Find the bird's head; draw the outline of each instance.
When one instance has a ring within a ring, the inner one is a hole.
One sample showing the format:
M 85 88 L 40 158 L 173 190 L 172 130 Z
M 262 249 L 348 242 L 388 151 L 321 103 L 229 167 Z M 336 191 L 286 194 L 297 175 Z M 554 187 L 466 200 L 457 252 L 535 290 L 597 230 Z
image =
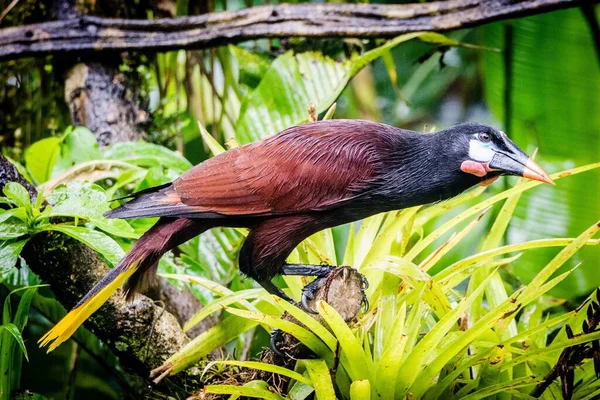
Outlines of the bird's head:
M 503 132 L 487 125 L 476 123 L 464 123 L 455 126 L 446 131 L 453 137 L 450 142 L 452 147 L 451 152 L 458 156 L 462 173 L 470 174 L 480 178 L 484 184 L 490 183 L 500 175 L 516 175 L 550 184 L 555 184 L 546 173 Z

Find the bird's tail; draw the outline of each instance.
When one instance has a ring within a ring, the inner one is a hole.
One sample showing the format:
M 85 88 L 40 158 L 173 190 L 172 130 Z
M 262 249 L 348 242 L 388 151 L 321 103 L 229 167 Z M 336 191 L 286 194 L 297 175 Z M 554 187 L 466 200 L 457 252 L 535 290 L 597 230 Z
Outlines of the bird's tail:
M 145 289 L 155 275 L 158 261 L 163 254 L 207 229 L 199 220 L 183 219 L 168 219 L 162 218 L 147 232 L 136 243 L 118 265 L 114 268 L 92 288 L 72 310 L 38 341 L 41 347 L 49 345 L 48 353 L 53 350 L 69 338 L 82 323 L 107 301 L 110 296 L 122 285 L 127 281 L 127 298 L 131 298 L 135 292 L 139 292 Z

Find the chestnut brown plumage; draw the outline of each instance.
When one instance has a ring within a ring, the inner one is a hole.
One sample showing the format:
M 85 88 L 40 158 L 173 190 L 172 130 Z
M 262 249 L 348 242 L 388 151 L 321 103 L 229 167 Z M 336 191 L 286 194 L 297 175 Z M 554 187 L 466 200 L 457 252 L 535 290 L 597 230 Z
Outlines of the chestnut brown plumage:
M 269 292 L 287 298 L 270 280 L 277 274 L 322 275 L 330 271 L 329 267 L 286 264 L 285 260 L 294 248 L 308 236 L 323 229 L 364 218 L 382 212 L 435 202 L 454 196 L 478 183 L 487 183 L 502 174 L 516 174 L 551 183 L 547 175 L 503 133 L 491 127 L 475 123 L 461 124 L 434 134 L 422 134 L 368 121 L 334 120 L 300 125 L 258 142 L 230 150 L 196 166 L 171 183 L 132 195 L 133 200 L 109 212 L 107 216 L 119 218 L 161 217 L 158 223 L 140 239 L 121 262 L 85 296 L 69 315 L 42 339 L 43 345 L 53 341 L 50 350 L 62 342 L 128 278 L 129 293 L 142 290 L 155 271 L 158 260 L 165 252 L 210 228 L 219 226 L 248 227 L 250 231 L 240 251 L 239 266 L 242 272 L 256 280 Z

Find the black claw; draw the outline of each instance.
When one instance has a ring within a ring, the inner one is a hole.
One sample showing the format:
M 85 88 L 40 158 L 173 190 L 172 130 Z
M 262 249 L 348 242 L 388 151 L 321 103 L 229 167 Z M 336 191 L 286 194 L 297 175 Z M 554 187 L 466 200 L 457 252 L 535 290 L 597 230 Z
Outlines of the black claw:
M 365 276 L 361 274 L 360 273 L 363 289 L 364 290 L 365 290 L 369 288 L 369 283 Z
M 313 314 L 317 314 L 319 313 L 315 311 L 309 306 L 308 302 L 313 299 L 312 293 L 311 292 L 307 290 L 303 290 L 301 301 L 303 307 L 306 312 Z
M 281 353 L 277 347 L 277 340 L 280 339 L 281 334 L 281 330 L 279 329 L 274 329 L 271 334 L 270 339 L 269 346 L 272 351 L 277 355 L 281 357 L 285 357 L 283 353 Z
M 369 309 L 369 303 L 366 294 L 363 294 L 362 302 L 363 306 L 363 313 L 367 313 Z

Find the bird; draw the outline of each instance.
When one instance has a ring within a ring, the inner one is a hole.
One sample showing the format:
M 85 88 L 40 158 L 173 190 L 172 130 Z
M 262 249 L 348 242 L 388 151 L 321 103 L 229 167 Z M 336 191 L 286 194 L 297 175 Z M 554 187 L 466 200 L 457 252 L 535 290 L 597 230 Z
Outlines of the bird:
M 106 216 L 112 218 L 133 218 L 160 217 L 111 271 L 92 288 L 70 312 L 40 339 L 41 346 L 49 345 L 50 352 L 64 341 L 124 283 L 128 298 L 145 289 L 156 273 L 157 263 L 164 253 L 209 229 L 217 227 L 242 227 L 250 230 L 239 252 L 239 270 L 257 282 L 268 292 L 291 301 L 271 280 L 278 274 L 315 276 L 322 279 L 335 267 L 322 265 L 287 264 L 286 258 L 302 240 L 321 230 L 389 211 L 438 202 L 455 196 L 477 184 L 488 185 L 501 175 L 515 175 L 553 184 L 549 176 L 503 132 L 491 126 L 474 122 L 463 123 L 435 133 L 420 133 L 370 121 L 337 119 L 313 122 L 291 127 L 260 141 L 233 148 L 195 166 L 170 183 L 132 194 L 129 201 L 109 211 Z M 314 283 L 302 296 L 310 296 L 315 287 Z

